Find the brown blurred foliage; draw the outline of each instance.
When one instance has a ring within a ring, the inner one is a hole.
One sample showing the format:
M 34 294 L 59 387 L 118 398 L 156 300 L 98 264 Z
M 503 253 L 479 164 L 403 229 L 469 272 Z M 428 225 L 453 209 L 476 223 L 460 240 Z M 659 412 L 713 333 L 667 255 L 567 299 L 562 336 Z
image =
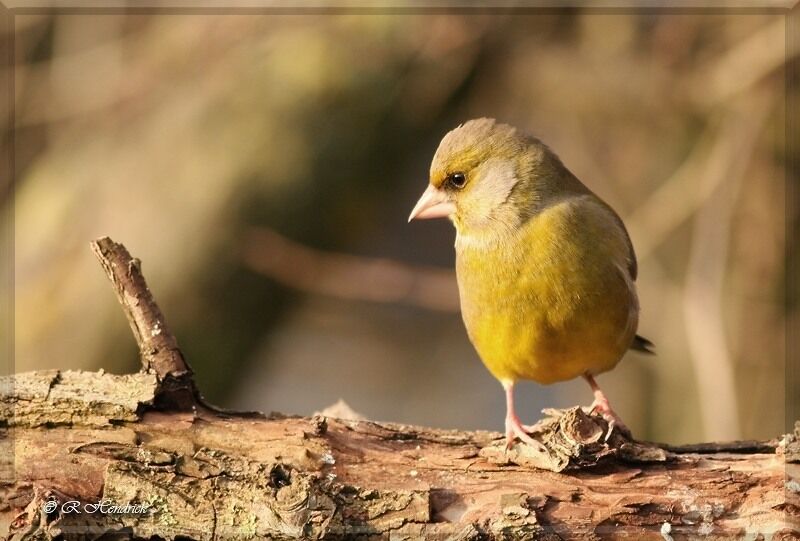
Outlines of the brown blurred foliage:
M 786 110 L 786 69 L 796 63 L 797 50 L 787 50 L 785 18 L 780 14 L 633 12 L 532 11 L 511 13 L 329 14 L 47 14 L 14 16 L 14 124 L 3 131 L 14 134 L 15 182 L 3 208 L 13 262 L 13 336 L 15 370 L 62 367 L 132 371 L 137 358 L 123 318 L 88 248 L 88 240 L 108 234 L 143 260 L 143 270 L 197 373 L 201 388 L 215 401 L 242 407 L 311 413 L 343 397 L 358 411 L 382 419 L 465 427 L 499 428 L 503 395 L 470 348 L 456 312 L 430 308 L 441 288 L 451 288 L 452 232 L 447 223 L 405 225 L 406 215 L 426 181 L 427 165 L 441 135 L 456 124 L 475 116 L 493 116 L 530 131 L 546 141 L 581 179 L 619 211 L 628 226 L 640 260 L 641 333 L 657 343 L 657 358 L 631 356 L 607 377 L 608 393 L 637 435 L 669 441 L 774 436 L 784 428 L 786 323 L 796 318 L 796 290 L 786 287 L 786 231 L 797 217 L 785 204 L 787 168 Z M 522 405 L 532 421 L 538 408 L 590 401 L 581 382 L 526 389 Z M 414 284 L 419 267 L 436 290 L 409 303 L 396 284 Z M 368 273 L 359 272 L 359 259 L 324 259 L 314 249 L 384 261 Z M 254 245 L 253 227 L 280 232 L 268 249 Z M 251 264 L 259 250 L 267 267 Z

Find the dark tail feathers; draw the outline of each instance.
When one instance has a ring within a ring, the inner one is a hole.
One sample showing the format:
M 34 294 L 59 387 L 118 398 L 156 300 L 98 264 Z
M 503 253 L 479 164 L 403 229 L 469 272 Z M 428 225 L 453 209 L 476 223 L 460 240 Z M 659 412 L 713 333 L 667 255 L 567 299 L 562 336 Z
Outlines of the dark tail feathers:
M 654 347 L 655 347 L 653 343 L 647 339 L 639 335 L 635 335 L 632 343 L 630 349 L 649 354 L 655 354 Z

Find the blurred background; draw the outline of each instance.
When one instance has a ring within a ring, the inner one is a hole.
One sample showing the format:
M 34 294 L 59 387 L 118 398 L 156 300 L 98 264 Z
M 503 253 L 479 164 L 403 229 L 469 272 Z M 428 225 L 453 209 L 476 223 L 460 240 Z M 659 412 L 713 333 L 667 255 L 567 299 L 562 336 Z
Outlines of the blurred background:
M 554 149 L 573 172 L 620 213 L 628 226 L 640 263 L 641 333 L 657 344 L 655 358 L 629 353 L 616 370 L 599 378 L 616 409 L 640 438 L 672 442 L 777 436 L 786 425 L 786 326 L 797 319 L 797 292 L 785 276 L 797 247 L 785 234 L 797 217 L 786 201 L 787 169 L 786 113 L 787 67 L 798 55 L 781 14 L 551 11 L 514 13 L 172 15 L 109 14 L 15 15 L 4 43 L 13 45 L 14 125 L 5 125 L 3 145 L 14 144 L 14 184 L 3 184 L 3 252 L 13 256 L 13 289 L 4 290 L 5 303 L 13 297 L 13 324 L 14 368 L 18 372 L 51 368 L 131 372 L 140 366 L 133 339 L 108 283 L 87 243 L 107 234 L 141 258 L 145 275 L 195 371 L 200 388 L 212 402 L 228 407 L 311 415 L 343 398 L 353 410 L 371 419 L 460 428 L 502 429 L 504 406 L 502 388 L 481 365 L 462 328 L 452 267 L 454 232 L 448 221 L 405 223 L 408 213 L 425 187 L 429 162 L 443 133 L 472 117 L 493 116 L 537 135 Z M 583 380 L 549 386 L 521 384 L 519 412 L 532 423 L 542 408 L 590 404 L 592 395 Z

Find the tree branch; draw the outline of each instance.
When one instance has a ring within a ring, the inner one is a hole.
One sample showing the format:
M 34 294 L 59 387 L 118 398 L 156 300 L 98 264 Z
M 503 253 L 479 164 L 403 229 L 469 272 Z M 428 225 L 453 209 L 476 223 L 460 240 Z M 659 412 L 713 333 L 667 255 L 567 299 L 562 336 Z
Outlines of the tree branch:
M 150 331 L 168 329 L 134 261 L 122 246 L 103 238 L 92 245 L 115 286 L 141 348 L 146 371 L 132 375 L 60 371 L 33 372 L 0 379 L 0 433 L 0 443 L 12 443 L 13 452 L 0 454 L 0 536 L 4 539 L 108 538 L 127 539 L 370 539 L 514 540 L 531 539 L 662 539 L 746 536 L 779 539 L 799 535 L 800 500 L 797 466 L 800 461 L 800 429 L 778 441 L 669 447 L 629 440 L 615 431 L 607 439 L 608 424 L 578 408 L 548 411 L 535 434 L 546 450 L 540 452 L 520 443 L 506 452 L 502 434 L 435 429 L 362 420 L 347 421 L 317 416 L 311 418 L 231 416 L 162 399 L 165 381 L 188 381 L 190 396 L 196 397 L 190 371 L 174 340 Z M 68 505 L 71 501 L 79 502 L 81 514 Z M 101 500 L 116 507 L 96 507 Z
M 141 263 L 139 259 L 133 258 L 123 245 L 115 242 L 108 237 L 102 237 L 90 243 L 91 248 L 112 284 L 128 321 L 139 349 L 143 370 L 154 372 L 160 382 L 170 377 L 181 378 L 192 373 L 177 344 L 177 340 L 170 331 L 162 314 L 151 293 L 141 272 Z
M 400 303 L 435 311 L 458 312 L 459 304 L 455 273 L 451 270 L 432 266 L 408 264 L 384 258 L 376 258 L 329 252 L 305 246 L 267 228 L 250 228 L 244 236 L 241 255 L 243 263 L 252 270 L 269 277 L 286 286 L 307 292 L 348 300 L 356 300 L 383 303 Z

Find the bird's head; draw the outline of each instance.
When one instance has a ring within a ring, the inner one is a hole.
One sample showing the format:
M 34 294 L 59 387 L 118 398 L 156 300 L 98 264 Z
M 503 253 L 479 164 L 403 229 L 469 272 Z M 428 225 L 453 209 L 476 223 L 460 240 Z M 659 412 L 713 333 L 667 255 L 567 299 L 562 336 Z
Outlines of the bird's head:
M 430 171 L 429 185 L 411 213 L 409 220 L 448 217 L 453 221 L 459 233 L 487 235 L 512 228 L 523 222 L 535 212 L 540 202 L 555 190 L 565 170 L 556 156 L 540 141 L 517 131 L 514 127 L 485 118 L 467 121 L 445 135 L 434 156 Z

